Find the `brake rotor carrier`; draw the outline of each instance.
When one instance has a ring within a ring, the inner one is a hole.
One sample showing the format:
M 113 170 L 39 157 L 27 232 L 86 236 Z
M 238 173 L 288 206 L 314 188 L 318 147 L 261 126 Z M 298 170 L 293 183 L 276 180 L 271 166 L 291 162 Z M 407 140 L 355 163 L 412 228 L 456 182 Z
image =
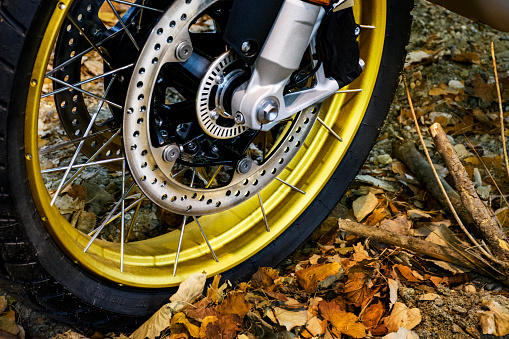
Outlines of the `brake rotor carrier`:
M 152 146 L 149 124 L 150 120 L 152 98 L 159 72 L 165 63 L 181 62 L 177 56 L 179 46 L 191 44 L 189 27 L 206 9 L 218 0 L 177 0 L 169 7 L 156 24 L 144 46 L 134 70 L 129 87 L 125 105 L 123 134 L 126 156 L 132 176 L 145 195 L 152 201 L 164 209 L 183 215 L 207 215 L 226 210 L 254 196 L 279 175 L 302 146 L 318 114 L 319 105 L 311 106 L 295 116 L 287 125 L 277 145 L 262 163 L 253 162 L 250 170 L 245 173 L 235 172 L 229 184 L 223 187 L 210 189 L 189 185 L 176 181 L 172 169 L 178 159 L 172 161 L 164 160 L 164 150 L 169 146 L 157 147 Z M 209 68 L 208 75 L 214 74 L 215 61 Z

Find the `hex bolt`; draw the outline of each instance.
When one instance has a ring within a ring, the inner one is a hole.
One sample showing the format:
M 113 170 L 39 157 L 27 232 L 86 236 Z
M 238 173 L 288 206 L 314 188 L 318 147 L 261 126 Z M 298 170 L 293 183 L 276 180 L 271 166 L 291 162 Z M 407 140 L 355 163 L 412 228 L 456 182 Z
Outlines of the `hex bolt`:
M 217 110 L 213 109 L 215 110 L 211 110 L 209 113 L 211 120 L 215 121 L 219 118 L 219 114 Z
M 251 50 L 252 45 L 251 44 L 249 41 L 244 41 L 241 46 L 241 50 L 244 54 L 248 54 Z
M 166 147 L 163 151 L 163 160 L 167 162 L 175 162 L 178 158 L 180 154 L 180 150 L 178 146 L 174 144 L 166 146 Z
M 253 160 L 248 157 L 246 157 L 242 159 L 237 163 L 237 167 L 236 169 L 239 174 L 245 174 L 249 172 L 252 166 Z
M 180 61 L 187 61 L 193 52 L 193 48 L 190 42 L 186 41 L 181 41 L 177 46 L 175 50 L 176 58 Z
M 244 115 L 241 112 L 237 112 L 234 117 L 234 120 L 236 124 L 242 125 L 245 123 L 245 119 Z
M 260 123 L 265 124 L 270 123 L 276 120 L 278 115 L 279 109 L 279 103 L 276 97 L 268 97 L 260 102 L 257 113 L 257 118 Z
M 193 152 L 197 150 L 198 146 L 197 147 L 196 143 L 192 142 L 190 142 L 187 146 L 190 151 Z

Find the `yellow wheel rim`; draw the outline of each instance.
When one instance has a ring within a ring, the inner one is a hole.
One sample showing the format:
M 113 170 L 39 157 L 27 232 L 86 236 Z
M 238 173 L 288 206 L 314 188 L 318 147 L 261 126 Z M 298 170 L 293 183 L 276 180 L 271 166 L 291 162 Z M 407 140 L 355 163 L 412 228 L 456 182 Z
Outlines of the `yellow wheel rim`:
M 119 270 L 121 257 L 120 244 L 97 239 L 85 254 L 84 249 L 90 240 L 89 236 L 72 227 L 55 206 L 50 206 L 51 199 L 41 174 L 38 140 L 38 123 L 40 99 L 46 70 L 55 43 L 72 0 L 62 0 L 56 7 L 44 34 L 33 69 L 29 90 L 26 115 L 25 136 L 26 163 L 33 197 L 42 220 L 54 241 L 77 264 L 96 275 L 114 283 L 137 287 L 156 288 L 175 286 L 191 274 L 204 271 L 210 277 L 236 266 L 266 247 L 292 224 L 307 208 L 325 185 L 341 161 L 354 137 L 366 110 L 378 75 L 384 42 L 386 13 L 385 1 L 364 0 L 356 2 L 354 9 L 357 23 L 377 27 L 373 29 L 364 29 L 359 39 L 362 59 L 366 61 L 365 69 L 360 78 L 350 85 L 348 89 L 362 89 L 362 92 L 335 95 L 324 103 L 319 117 L 344 140 L 340 143 L 326 128 L 316 123 L 301 149 L 279 177 L 294 186 L 306 192 L 305 196 L 278 181 L 273 182 L 263 189 L 261 196 L 270 231 L 266 233 L 265 224 L 257 196 L 229 210 L 216 214 L 200 217 L 199 220 L 220 262 L 215 262 L 195 221 L 186 225 L 180 255 L 177 274 L 173 277 L 173 269 L 180 233 L 176 231 L 150 239 L 125 244 L 123 273 Z

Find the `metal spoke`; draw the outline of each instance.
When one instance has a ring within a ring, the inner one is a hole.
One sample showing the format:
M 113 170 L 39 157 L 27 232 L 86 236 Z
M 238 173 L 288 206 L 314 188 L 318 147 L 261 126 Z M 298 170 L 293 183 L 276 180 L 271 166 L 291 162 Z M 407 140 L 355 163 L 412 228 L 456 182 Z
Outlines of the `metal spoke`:
M 197 224 L 200 230 L 202 235 L 208 246 L 216 262 L 220 262 L 219 261 L 209 242 L 198 220 L 195 216 L 193 216 L 194 220 Z
M 52 70 L 45 74 L 46 77 L 51 76 L 71 63 L 78 60 L 81 60 L 81 57 L 85 55 L 93 50 L 93 47 L 90 47 L 85 50 L 67 60 L 61 64 L 57 66 L 54 66 Z M 97 47 L 99 47 L 106 42 L 120 34 L 125 30 L 121 29 L 120 29 L 104 39 L 97 43 L 96 44 Z
M 207 184 L 205 188 L 209 188 L 211 185 L 213 181 L 219 173 L 223 166 L 224 165 L 220 165 L 210 180 Z
M 125 208 L 125 212 L 127 212 L 129 211 L 137 205 L 135 204 L 140 204 L 142 201 L 146 199 L 145 195 L 144 197 L 143 195 L 142 197 L 138 199 Z M 119 212 L 108 220 L 106 223 L 106 225 L 107 225 L 119 218 L 121 216 L 121 212 Z M 88 233 L 90 236 L 94 234 L 100 228 L 97 228 Z
M 87 40 L 94 50 L 99 54 L 110 69 L 114 69 L 113 68 L 103 53 L 99 48 L 88 35 L 79 25 L 68 13 L 67 17 L 71 22 L 79 31 L 83 37 Z
M 138 45 L 128 28 L 125 23 L 122 19 L 110 0 L 106 0 L 115 15 L 124 29 L 126 33 L 130 39 L 133 43 L 135 47 L 139 52 L 140 50 L 140 49 Z
M 297 191 L 302 194 L 305 195 L 306 193 L 305 191 L 301 190 L 298 188 L 279 178 L 277 176 L 276 179 L 277 180 L 288 186 L 292 189 Z
M 123 199 L 121 203 L 121 236 L 120 247 L 121 254 L 120 271 L 123 272 L 124 262 L 124 242 L 125 214 L 125 199 Z M 122 191 L 124 195 L 125 193 L 125 186 L 126 180 L 125 176 L 126 172 L 126 166 L 125 159 L 122 163 Z
M 126 69 L 134 66 L 134 63 L 122 67 L 94 77 L 74 84 L 71 84 L 76 87 L 85 84 L 105 77 L 119 72 Z M 45 94 L 40 97 L 43 98 L 62 92 L 67 90 L 67 88 L 60 88 L 58 89 L 53 91 Z
M 359 25 L 359 27 L 367 29 L 374 29 L 377 27 L 370 25 Z
M 189 168 L 190 167 L 185 167 L 185 168 L 174 174 L 172 174 L 172 178 L 174 178 L 181 174 L 182 173 L 188 170 Z
M 124 4 L 132 7 L 136 7 L 138 8 L 150 10 L 162 13 L 165 11 L 158 9 L 154 8 L 143 5 L 138 4 L 125 1 L 121 0 L 110 0 L 113 2 Z M 145 2 L 144 0 L 143 3 Z
M 331 134 L 341 142 L 343 141 L 341 137 L 328 126 L 327 126 L 323 120 L 318 117 L 317 116 L 317 121 L 323 125 Z
M 264 220 L 267 232 L 270 232 L 270 229 L 268 223 L 266 214 L 264 208 L 262 198 L 260 193 L 258 193 L 258 197 L 260 205 Z
M 187 220 L 187 216 L 184 216 L 184 217 L 181 229 L 181 233 L 179 238 L 179 242 L 175 259 L 174 269 L 173 272 L 173 277 L 174 275 L 175 277 L 178 264 L 178 261 L 181 249 L 182 242 L 185 229 L 185 225 Z M 193 168 L 193 173 L 190 185 L 191 189 L 192 188 L 194 183 L 196 172 L 196 168 L 197 167 Z
M 122 130 L 120 129 L 108 139 L 84 164 L 88 164 L 92 162 L 109 144 L 119 135 Z M 67 187 L 70 183 L 74 181 L 75 178 L 87 167 L 80 167 L 77 172 L 72 175 L 63 186 L 63 187 Z
M 83 146 L 85 141 L 81 141 L 76 150 L 67 168 L 54 196 L 49 206 L 53 206 L 61 191 L 63 187 L 65 181 L 70 172 L 75 161 Z M 99 105 L 96 112 L 95 112 L 90 121 L 84 134 L 85 136 L 89 133 L 92 128 L 99 113 L 102 107 L 104 102 L 104 98 L 101 98 Z M 107 95 L 111 87 L 115 80 L 115 75 L 111 80 L 105 92 L 104 97 Z
M 112 127 L 107 129 L 96 132 L 83 137 L 70 140 L 57 145 L 46 148 L 43 149 L 39 151 L 39 154 L 44 154 L 49 153 L 62 148 L 84 140 L 86 140 L 102 134 L 108 132 L 112 131 L 116 129 L 118 130 L 118 127 Z
M 74 164 L 71 169 L 81 168 L 99 165 L 103 165 L 103 164 L 125 160 L 125 158 L 124 157 L 120 157 L 118 158 L 117 158 L 102 160 L 94 162 L 88 162 L 84 164 Z M 43 170 L 40 172 L 44 174 L 46 173 L 50 173 L 54 172 L 67 170 L 68 167 L 56 167 L 58 168 L 54 168 Z
M 352 93 L 361 92 L 364 90 L 362 89 L 349 89 L 345 90 L 341 90 L 334 92 L 338 94 L 345 93 Z
M 129 228 L 128 233 L 126 237 L 125 242 L 127 243 L 132 230 L 134 226 L 135 221 L 138 215 L 139 211 L 141 207 L 141 203 L 143 199 L 139 198 L 141 199 L 136 200 L 138 201 L 136 210 L 135 211 L 131 222 Z
M 101 232 L 108 222 L 111 217 L 125 199 L 135 185 L 135 181 L 130 186 L 128 190 L 125 192 L 121 198 L 115 205 L 108 215 L 97 229 L 89 242 L 85 248 L 84 251 L 86 253 L 92 244 Z
M 82 93 L 90 96 L 107 103 L 111 105 L 120 109 L 123 109 L 123 107 L 111 101 L 106 99 L 105 96 L 101 97 L 92 93 L 70 84 L 66 83 L 66 82 L 51 76 L 47 76 L 47 78 L 56 82 L 62 85 L 80 92 Z

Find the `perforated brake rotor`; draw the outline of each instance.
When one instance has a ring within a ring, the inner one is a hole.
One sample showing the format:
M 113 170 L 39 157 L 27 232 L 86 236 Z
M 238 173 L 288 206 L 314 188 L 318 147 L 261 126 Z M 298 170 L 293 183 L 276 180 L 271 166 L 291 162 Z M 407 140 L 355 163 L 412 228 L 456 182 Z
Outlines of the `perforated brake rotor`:
M 167 162 L 162 157 L 166 146 L 156 147 L 152 145 L 150 120 L 152 97 L 160 71 L 165 63 L 179 63 L 178 52 L 184 44 L 190 46 L 189 26 L 207 8 L 216 2 L 215 0 L 177 0 L 160 18 L 146 42 L 135 67 L 129 87 L 125 106 L 124 121 L 124 141 L 126 157 L 133 177 L 143 192 L 148 198 L 161 207 L 172 212 L 185 215 L 204 215 L 216 213 L 230 208 L 254 196 L 275 178 L 287 165 L 301 147 L 317 116 L 318 107 L 310 107 L 295 116 L 279 138 L 277 145 L 261 163 L 253 162 L 250 170 L 243 174 L 235 173 L 229 184 L 219 188 L 208 189 L 197 185 L 183 183 L 176 180 L 172 171 L 178 160 Z M 212 74 L 211 70 L 216 64 L 212 63 L 207 74 Z

